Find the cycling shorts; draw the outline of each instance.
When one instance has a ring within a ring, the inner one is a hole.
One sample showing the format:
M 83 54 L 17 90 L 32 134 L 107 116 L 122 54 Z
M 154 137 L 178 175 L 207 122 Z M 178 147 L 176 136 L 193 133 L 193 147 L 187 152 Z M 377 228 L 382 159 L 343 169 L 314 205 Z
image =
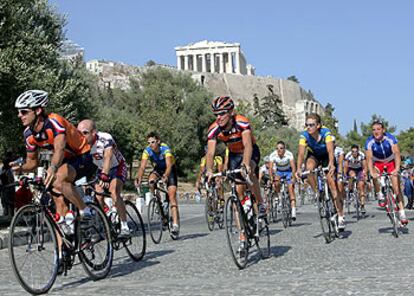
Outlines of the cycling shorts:
M 395 169 L 395 162 L 394 160 L 387 162 L 374 162 L 374 167 L 376 167 L 379 171 L 381 175 L 384 171 L 385 166 L 387 168 L 387 172 L 390 173 L 394 171 Z
M 176 166 L 174 165 L 173 165 L 169 176 L 167 180 L 167 188 L 171 186 L 177 186 L 178 183 L 177 178 Z M 165 172 L 165 169 L 162 169 L 156 166 L 153 171 L 154 172 L 158 175 L 162 177 Z
M 276 174 L 278 176 L 281 178 L 285 178 L 287 182 L 287 184 L 291 184 L 293 183 L 292 180 L 292 171 L 277 171 Z
M 229 169 L 232 170 L 240 168 L 243 160 L 243 153 L 234 153 L 230 152 L 229 155 Z M 259 172 L 260 152 L 260 151 L 259 147 L 255 144 L 253 146 L 253 150 L 251 160 L 256 163 L 255 173 L 258 178 Z
M 364 181 L 364 177 L 363 170 L 362 168 L 356 169 L 349 168 L 348 174 L 348 178 L 350 176 L 349 172 L 354 171 L 358 182 L 363 181 Z
M 96 173 L 97 169 L 96 165 L 93 162 L 92 156 L 89 152 L 80 155 L 73 158 L 68 158 L 63 160 L 63 164 L 66 164 L 65 163 L 69 165 L 75 169 L 76 173 L 75 181 L 83 177 L 87 177 L 88 178 L 92 176 Z
M 124 183 L 125 183 L 127 176 L 127 167 L 125 163 L 126 162 L 122 160 L 119 164 L 118 166 L 111 168 L 108 174 L 108 175 L 111 181 L 112 180 L 116 178 L 120 180 Z M 102 170 L 98 170 L 98 174 L 100 174 Z
M 316 166 L 317 168 L 320 164 L 323 167 L 327 167 L 329 164 L 329 155 L 327 154 L 317 155 L 309 151 L 308 151 L 307 155 L 306 160 L 310 158 L 311 158 L 316 162 Z

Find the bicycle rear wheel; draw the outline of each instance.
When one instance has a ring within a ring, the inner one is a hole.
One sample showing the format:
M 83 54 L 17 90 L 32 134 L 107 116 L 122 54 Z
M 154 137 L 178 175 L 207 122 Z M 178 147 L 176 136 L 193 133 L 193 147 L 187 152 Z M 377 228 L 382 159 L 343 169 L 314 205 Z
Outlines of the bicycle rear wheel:
M 51 218 L 38 206 L 34 205 L 26 205 L 19 210 L 15 215 L 10 225 L 9 238 L 9 256 L 14 274 L 23 288 L 29 293 L 37 295 L 45 293 L 49 291 L 53 285 L 56 279 L 59 265 L 58 246 L 56 234 Z
M 258 249 L 261 255 L 262 260 L 270 257 L 270 233 L 268 225 L 268 222 L 264 219 L 260 219 L 254 218 L 258 220 L 258 233 L 259 237 L 255 236 L 255 241 Z
M 129 201 L 125 201 L 126 214 L 127 218 L 127 223 L 130 230 L 130 236 L 123 244 L 126 249 L 128 254 L 134 261 L 138 261 L 142 259 L 145 254 L 146 250 L 146 237 L 144 224 L 141 216 L 139 212 L 133 203 Z
M 87 203 L 92 215 L 91 219 L 85 219 L 81 221 L 78 220 L 75 225 L 77 237 L 79 245 L 79 251 L 78 255 L 83 267 L 85 271 L 92 280 L 97 280 L 105 278 L 111 270 L 113 259 L 113 254 L 114 252 L 112 242 L 112 238 L 110 226 L 104 211 L 97 205 L 93 203 Z
M 148 207 L 148 228 L 150 236 L 152 240 L 155 244 L 159 244 L 161 240 L 162 236 L 163 228 L 163 217 L 161 211 L 161 204 L 157 199 L 156 197 L 150 200 Z M 168 224 L 168 221 L 166 221 L 166 224 Z M 168 227 L 168 225 L 165 226 Z
M 214 230 L 215 218 L 215 212 L 214 197 L 212 193 L 211 192 L 207 192 L 207 194 L 205 206 L 205 216 L 207 224 L 209 231 L 213 231 Z
M 249 249 L 249 245 L 248 236 L 246 231 L 246 227 L 243 216 L 243 209 L 240 203 L 237 198 L 232 196 L 227 199 L 225 210 L 225 222 L 226 236 L 231 255 L 234 262 L 239 269 L 242 269 L 246 266 Z

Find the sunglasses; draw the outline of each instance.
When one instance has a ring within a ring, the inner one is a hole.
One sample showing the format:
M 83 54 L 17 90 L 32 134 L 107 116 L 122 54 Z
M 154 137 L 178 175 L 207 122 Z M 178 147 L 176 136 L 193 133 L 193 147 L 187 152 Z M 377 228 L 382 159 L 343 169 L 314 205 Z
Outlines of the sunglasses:
M 213 114 L 217 117 L 219 116 L 223 116 L 229 113 L 227 112 L 229 111 L 222 111 L 220 112 L 216 112 Z
M 148 144 L 154 144 L 158 141 L 154 140 L 152 141 L 148 141 Z
M 86 135 L 90 134 L 90 131 L 84 130 L 80 132 L 84 135 Z
M 286 148 L 282 147 L 277 147 L 277 150 L 284 150 Z
M 24 116 L 26 115 L 31 111 L 33 110 L 30 109 L 19 109 L 18 112 L 18 114 L 20 114 Z
M 306 123 L 305 122 L 305 127 L 315 127 L 316 125 L 316 123 L 308 123 L 310 124 Z

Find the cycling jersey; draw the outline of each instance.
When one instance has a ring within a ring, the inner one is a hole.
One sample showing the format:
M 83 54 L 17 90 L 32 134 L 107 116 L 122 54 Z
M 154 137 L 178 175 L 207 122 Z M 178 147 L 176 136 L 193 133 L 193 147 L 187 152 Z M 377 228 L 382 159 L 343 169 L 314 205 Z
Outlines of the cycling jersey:
M 259 170 L 259 173 L 263 174 L 265 176 L 269 177 L 270 175 L 270 170 L 265 164 L 261 166 Z
M 43 126 L 39 132 L 34 131 L 31 127 L 27 127 L 24 132 L 27 153 L 35 152 L 40 148 L 49 150 L 53 150 L 55 137 L 61 134 L 64 134 L 66 143 L 65 149 L 64 158 L 72 158 L 86 153 L 90 151 L 90 146 L 87 142 L 86 138 L 71 123 L 61 116 L 52 112 L 44 120 Z
M 172 157 L 172 161 L 173 165 L 175 163 L 175 159 L 172 153 L 170 148 L 167 144 L 163 143 L 161 143 L 159 147 L 159 152 L 157 153 L 151 149 L 150 145 L 146 147 L 142 155 L 142 160 L 145 160 L 150 159 L 151 162 L 157 169 L 164 170 L 166 169 L 166 157 Z
M 306 146 L 308 150 L 308 152 L 311 152 L 315 157 L 319 157 L 324 156 L 328 154 L 326 144 L 333 141 L 333 137 L 330 130 L 326 127 L 322 126 L 320 130 L 319 131 L 319 138 L 320 139 L 316 140 L 309 134 L 307 130 L 303 131 L 300 136 L 299 145 Z
M 244 149 L 242 138 L 242 133 L 247 130 L 251 130 L 250 122 L 247 118 L 241 115 L 234 115 L 233 122 L 232 126 L 230 130 L 225 130 L 218 125 L 217 121 L 210 125 L 208 132 L 208 140 L 215 139 L 219 139 L 225 143 L 231 153 L 243 153 Z M 256 141 L 252 135 L 252 144 L 254 145 Z
M 334 151 L 334 155 L 336 163 L 339 164 L 339 160 L 340 156 L 345 154 L 343 148 L 342 148 L 338 146 L 336 146 Z
M 363 160 L 365 160 L 365 155 L 363 152 L 359 151 L 358 150 L 358 155 L 355 157 L 353 156 L 351 151 L 346 154 L 345 159 L 348 163 L 349 170 L 350 169 L 356 170 L 363 169 L 362 164 Z
M 223 160 L 221 156 L 215 156 L 214 159 L 213 167 L 213 171 L 217 171 L 218 167 L 222 165 L 223 164 Z M 202 157 L 200 164 L 200 167 L 204 167 L 203 174 L 206 172 L 206 156 Z
M 388 162 L 393 161 L 395 157 L 393 152 L 392 150 L 392 146 L 398 143 L 398 142 L 397 138 L 390 134 L 391 133 L 386 132 L 383 137 L 382 140 L 378 141 L 371 135 L 367 140 L 365 146 L 366 151 L 370 150 L 372 151 L 373 159 L 374 162 Z
M 292 168 L 290 162 L 294 159 L 293 155 L 289 150 L 285 150 L 285 152 L 283 156 L 281 158 L 278 154 L 277 151 L 272 152 L 269 157 L 270 159 L 274 164 L 277 171 L 292 171 Z
M 124 163 L 125 160 L 122 154 L 118 149 L 116 144 L 112 136 L 108 133 L 101 132 L 97 132 L 97 137 L 95 142 L 91 148 L 91 152 L 93 159 L 93 161 L 98 168 L 101 169 L 103 168 L 104 158 L 104 150 L 112 147 L 113 152 L 110 163 L 110 169 L 117 167 L 120 163 Z

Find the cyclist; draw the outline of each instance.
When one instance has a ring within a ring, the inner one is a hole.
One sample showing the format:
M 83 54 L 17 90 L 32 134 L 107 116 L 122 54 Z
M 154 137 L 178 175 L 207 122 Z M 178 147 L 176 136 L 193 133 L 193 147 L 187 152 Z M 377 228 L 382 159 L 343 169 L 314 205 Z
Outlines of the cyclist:
M 167 144 L 161 142 L 160 137 L 154 132 L 150 132 L 147 136 L 148 146 L 144 149 L 139 170 L 136 179 L 135 184 L 138 188 L 141 183 L 145 168 L 147 165 L 149 159 L 155 168 L 150 174 L 148 179 L 150 183 L 156 180 L 161 176 L 163 181 L 167 184 L 168 194 L 173 222 L 173 226 L 171 230 L 171 234 L 176 237 L 179 235 L 179 224 L 178 219 L 179 215 L 178 206 L 176 195 L 177 191 L 177 174 L 176 170 L 175 159 L 170 148 Z M 150 190 L 154 191 L 153 186 Z
M 302 174 L 302 162 L 303 164 L 306 148 L 307 150 L 307 155 L 305 161 L 306 170 L 312 170 L 321 165 L 324 167 L 328 166 L 329 170 L 327 177 L 327 182 L 331 192 L 338 214 L 338 230 L 342 232 L 345 228 L 345 224 L 342 198 L 338 193 L 337 187 L 334 178 L 334 174 L 336 169 L 335 162 L 333 137 L 330 130 L 326 127 L 322 126 L 320 116 L 315 113 L 311 113 L 306 116 L 306 122 L 305 124 L 306 130 L 301 133 L 299 143 L 297 165 L 298 170 L 296 176 L 298 179 Z M 313 174 L 309 174 L 308 181 L 315 193 L 318 193 L 316 176 Z
M 263 185 L 264 186 L 270 182 L 272 177 L 271 165 L 270 158 L 269 156 L 265 156 L 264 159 L 264 164 L 260 167 L 259 172 L 259 184 Z
M 98 131 L 95 122 L 89 119 L 85 119 L 78 124 L 77 129 L 83 134 L 91 148 L 91 153 L 94 163 L 98 168 L 97 174 L 100 182 L 96 185 L 96 190 L 101 193 L 104 189 L 108 189 L 111 195 L 113 202 L 112 208 L 107 212 L 114 215 L 119 211 L 119 215 L 121 222 L 121 231 L 118 237 L 121 238 L 127 238 L 131 234 L 127 222 L 125 204 L 121 196 L 122 189 L 126 179 L 127 173 L 127 169 L 124 157 L 118 148 L 112 136 L 108 133 Z M 98 200 L 103 208 L 104 204 L 102 196 L 98 195 Z
M 373 178 L 379 206 L 385 207 L 385 198 L 381 190 L 381 187 L 378 180 L 383 172 L 385 167 L 390 174 L 392 185 L 394 192 L 397 197 L 400 217 L 401 224 L 406 225 L 408 222 L 405 212 L 400 187 L 399 174 L 401 163 L 401 156 L 397 138 L 385 131 L 384 123 L 380 120 L 375 120 L 372 124 L 372 134 L 366 141 L 365 148 L 368 168 L 372 177 Z
M 199 192 L 201 187 L 200 188 L 200 184 L 201 180 L 205 178 L 206 170 L 206 155 L 204 155 L 201 160 L 200 165 L 200 167 L 195 186 L 197 191 Z M 221 156 L 217 155 L 214 158 L 214 164 L 213 168 L 214 172 L 222 172 L 223 168 L 223 160 Z M 219 195 L 220 201 L 224 201 L 224 200 L 221 183 L 221 178 L 216 178 L 215 182 L 216 182 L 217 191 Z M 204 148 L 205 153 L 207 153 L 207 144 Z
M 365 205 L 365 181 L 367 170 L 367 165 L 365 155 L 362 151 L 360 151 L 358 145 L 355 144 L 351 146 L 351 151 L 348 152 L 345 157 L 344 172 L 345 176 L 350 177 L 350 178 L 355 177 L 358 183 L 357 184 L 359 195 L 360 196 L 361 212 L 364 216 L 366 214 Z M 353 185 L 352 179 L 349 183 L 349 190 L 352 191 Z
M 296 202 L 294 186 L 295 180 L 296 168 L 293 155 L 290 151 L 286 149 L 286 145 L 283 141 L 279 141 L 276 146 L 277 150 L 270 154 L 271 170 L 276 172 L 275 177 L 275 192 L 280 193 L 280 179 L 285 177 L 287 182 L 291 205 L 292 219 L 294 222 L 296 219 Z
M 48 97 L 48 93 L 42 90 L 28 90 L 20 95 L 15 102 L 15 106 L 18 110 L 18 116 L 25 128 L 24 135 L 26 146 L 26 163 L 22 165 L 18 165 L 15 161 L 11 163 L 13 171 L 20 173 L 32 171 L 37 168 L 39 164 L 38 157 L 38 151 L 40 148 L 54 151 L 44 182 L 47 187 L 52 186 L 50 191 L 56 205 L 56 209 L 59 217 L 58 223 L 65 223 L 70 224 L 71 228 L 63 228 L 69 231 L 73 231 L 73 214 L 68 208 L 63 197 L 73 203 L 79 210 L 79 214 L 82 219 L 91 217 L 90 208 L 86 206 L 80 195 L 74 185 L 74 181 L 84 176 L 90 176 L 95 172 L 96 168 L 93 164 L 90 152 L 90 147 L 87 141 L 81 133 L 68 121 L 60 115 L 53 113 L 46 113 L 45 109 L 49 101 Z

